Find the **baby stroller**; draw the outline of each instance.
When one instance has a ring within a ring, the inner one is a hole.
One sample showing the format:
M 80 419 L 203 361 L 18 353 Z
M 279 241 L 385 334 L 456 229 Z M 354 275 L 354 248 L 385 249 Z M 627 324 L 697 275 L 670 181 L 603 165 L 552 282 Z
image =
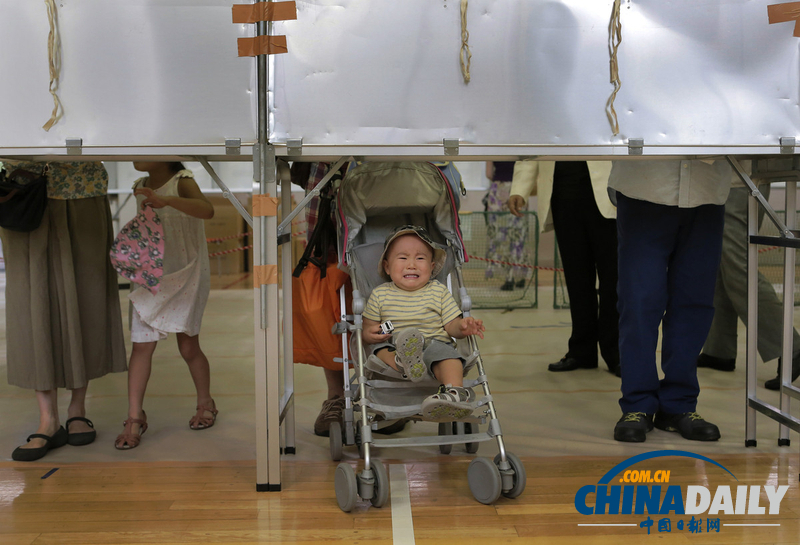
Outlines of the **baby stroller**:
M 454 444 L 464 444 L 468 453 L 477 453 L 479 442 L 496 440 L 500 452 L 493 460 L 477 457 L 468 465 L 468 482 L 475 499 L 484 504 L 493 503 L 502 494 L 513 499 L 521 494 L 526 486 L 525 469 L 517 457 L 506 450 L 481 357 L 474 337 L 460 340 L 458 349 L 466 359 L 465 378 L 470 369 L 477 368 L 477 378 L 463 381 L 466 388 L 482 387 L 484 396 L 475 396 L 473 413 L 457 422 L 440 423 L 438 436 L 375 439 L 373 432 L 389 427 L 402 428 L 406 421 L 422 421 L 420 404 L 429 395 L 437 392 L 438 382 L 434 379 L 413 383 L 366 351 L 362 343 L 362 313 L 372 289 L 383 282 L 378 273 L 378 263 L 386 237 L 396 226 L 409 224 L 425 227 L 436 243 L 447 249 L 447 263 L 437 278 L 453 292 L 453 283 L 457 288 L 456 298 L 464 315 L 469 316 L 471 302 L 464 286 L 461 265 L 465 259 L 453 189 L 439 169 L 430 163 L 414 162 L 380 163 L 362 163 L 350 171 L 342 181 L 337 194 L 336 210 L 340 267 L 348 271 L 353 284 L 352 315 L 343 315 L 334 332 L 343 335 L 345 412 L 343 416 L 344 430 L 337 421 L 330 428 L 330 450 L 333 461 L 341 460 L 343 445 L 357 445 L 364 460 L 363 470 L 357 474 L 349 464 L 341 462 L 335 473 L 335 489 L 339 508 L 349 512 L 360 497 L 380 508 L 388 500 L 389 484 L 386 469 L 374 455 L 374 447 L 438 446 L 443 454 L 449 454 Z M 345 294 L 340 292 L 341 308 L 345 310 Z M 481 432 L 478 425 L 487 423 L 487 431 Z M 348 352 L 355 355 L 354 360 L 348 359 Z M 348 332 L 351 338 L 348 351 Z

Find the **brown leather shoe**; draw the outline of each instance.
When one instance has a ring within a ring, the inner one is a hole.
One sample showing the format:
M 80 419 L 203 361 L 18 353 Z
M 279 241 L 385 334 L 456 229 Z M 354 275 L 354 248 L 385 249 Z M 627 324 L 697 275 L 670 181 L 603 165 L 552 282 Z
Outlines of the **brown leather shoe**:
M 334 398 L 323 401 L 321 410 L 314 424 L 314 433 L 319 436 L 328 437 L 330 424 L 338 421 L 343 427 L 343 412 L 345 408 L 345 399 L 341 395 Z

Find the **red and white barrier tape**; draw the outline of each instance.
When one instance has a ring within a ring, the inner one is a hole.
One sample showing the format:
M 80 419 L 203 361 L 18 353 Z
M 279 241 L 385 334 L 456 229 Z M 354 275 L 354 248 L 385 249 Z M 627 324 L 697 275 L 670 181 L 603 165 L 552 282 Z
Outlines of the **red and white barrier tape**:
M 209 257 L 215 257 L 219 256 L 238 252 L 248 250 L 253 248 L 252 244 L 247 246 L 213 253 L 209 253 Z
M 239 234 L 216 238 L 207 238 L 206 241 L 208 243 L 215 243 L 224 241 L 229 240 L 241 238 L 252 235 L 251 231 Z

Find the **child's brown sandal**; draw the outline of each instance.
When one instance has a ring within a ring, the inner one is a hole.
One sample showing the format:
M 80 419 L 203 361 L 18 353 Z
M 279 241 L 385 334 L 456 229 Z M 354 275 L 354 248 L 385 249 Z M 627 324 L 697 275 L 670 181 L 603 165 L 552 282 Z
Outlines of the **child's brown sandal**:
M 123 422 L 124 428 L 123 433 L 119 434 L 115 441 L 115 448 L 119 450 L 128 450 L 136 447 L 140 444 L 142 435 L 147 429 L 146 415 L 143 410 L 144 419 L 129 418 Z M 132 428 L 133 424 L 139 424 L 139 429 L 138 434 L 133 433 Z
M 196 408 L 197 411 L 195 416 L 190 419 L 189 425 L 192 430 L 201 430 L 211 428 L 215 423 L 216 417 L 219 411 L 216 408 L 214 401 L 212 399 L 211 406 L 205 405 L 198 405 Z M 211 416 L 206 416 L 206 413 L 211 413 Z

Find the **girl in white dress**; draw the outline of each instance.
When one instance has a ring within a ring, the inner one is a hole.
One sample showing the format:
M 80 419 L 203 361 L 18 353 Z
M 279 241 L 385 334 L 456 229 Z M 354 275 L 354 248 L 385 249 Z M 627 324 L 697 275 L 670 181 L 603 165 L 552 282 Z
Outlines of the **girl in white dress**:
M 151 370 L 152 357 L 158 341 L 166 338 L 168 333 L 176 333 L 179 350 L 187 364 L 197 392 L 196 414 L 190 421 L 191 430 L 207 429 L 213 425 L 218 412 L 210 393 L 210 374 L 209 363 L 199 344 L 199 334 L 203 312 L 208 298 L 210 287 L 210 270 L 203 220 L 213 218 L 214 207 L 202 193 L 193 178 L 193 174 L 180 163 L 160 162 L 133 162 L 136 170 L 147 172 L 148 176 L 138 179 L 133 186 L 139 208 L 150 206 L 156 210 L 164 231 L 163 273 L 158 290 L 154 293 L 141 285 L 133 284 L 129 298 L 132 304 L 131 334 L 132 348 L 129 365 L 128 385 L 129 407 L 123 433 L 118 436 L 115 442 L 116 449 L 131 449 L 139 445 L 141 436 L 147 428 L 146 416 L 143 407 L 143 400 Z

